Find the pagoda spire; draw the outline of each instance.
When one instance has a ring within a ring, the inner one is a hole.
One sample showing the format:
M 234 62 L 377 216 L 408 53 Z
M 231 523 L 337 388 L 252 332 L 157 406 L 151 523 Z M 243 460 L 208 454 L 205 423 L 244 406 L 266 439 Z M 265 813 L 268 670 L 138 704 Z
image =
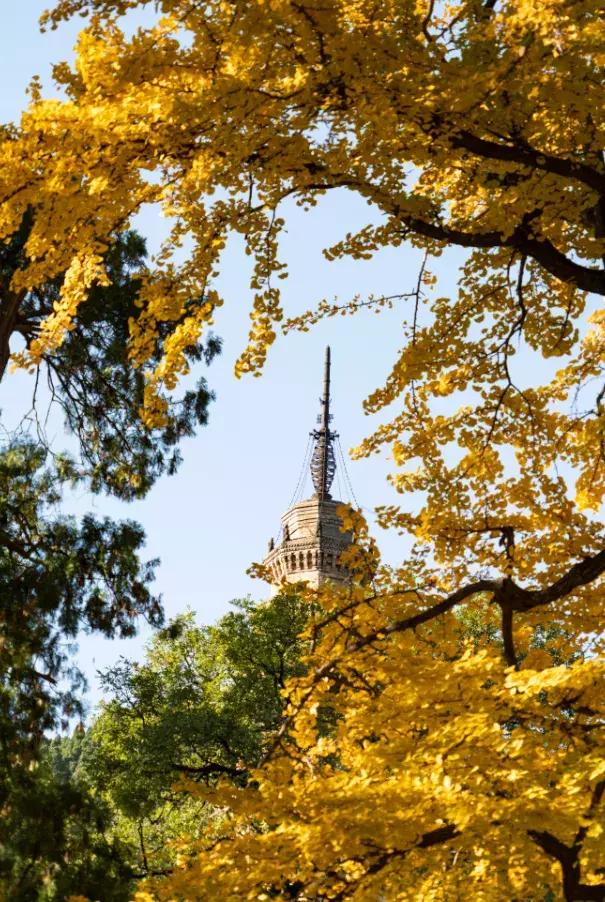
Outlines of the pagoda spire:
M 283 591 L 283 584 L 305 582 L 316 588 L 328 581 L 343 584 L 349 583 L 351 578 L 347 565 L 341 561 L 341 556 L 351 544 L 352 534 L 344 530 L 338 510 L 342 502 L 331 497 L 330 492 L 336 470 L 335 442 L 338 434 L 331 429 L 330 396 L 331 354 L 328 346 L 325 353 L 321 407 L 316 427 L 310 434 L 312 443 L 310 468 L 314 489 L 313 497 L 297 501 L 299 487 L 305 486 L 302 473 L 290 506 L 282 516 L 282 541 L 270 541 L 267 555 L 264 562 L 274 592 Z M 307 450 L 303 472 L 306 468 Z
M 320 400 L 321 410 L 318 420 L 319 428 L 312 431 L 311 435 L 315 443 L 310 465 L 311 474 L 316 496 L 322 501 L 331 499 L 330 491 L 336 468 L 336 463 L 333 444 L 338 434 L 330 429 L 330 422 L 332 418 L 330 412 L 330 381 L 331 359 L 330 347 L 328 345 L 325 352 L 324 369 L 323 396 Z

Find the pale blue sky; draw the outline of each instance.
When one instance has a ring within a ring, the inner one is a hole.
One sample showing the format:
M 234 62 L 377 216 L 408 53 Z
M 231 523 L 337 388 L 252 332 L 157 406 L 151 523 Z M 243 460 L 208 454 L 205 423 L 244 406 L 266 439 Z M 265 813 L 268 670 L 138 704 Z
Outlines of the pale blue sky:
M 66 501 L 71 509 L 138 519 L 148 532 L 147 555 L 162 557 L 156 587 L 162 592 L 168 616 L 192 606 L 202 622 L 211 622 L 226 610 L 230 599 L 247 594 L 260 598 L 267 594 L 266 586 L 248 578 L 245 572 L 252 561 L 262 559 L 270 536 L 277 534 L 279 518 L 294 491 L 308 437 L 318 411 L 324 345 L 332 344 L 334 425 L 340 433 L 344 450 L 352 447 L 378 423 L 363 416 L 361 402 L 386 376 L 402 341 L 401 324 L 406 312 L 401 308 L 377 316 L 371 313 L 321 323 L 306 335 L 293 334 L 279 340 L 271 352 L 263 379 L 234 380 L 233 363 L 245 342 L 250 294 L 247 283 L 247 261 L 235 242 L 227 248 L 219 285 L 227 300 L 216 321 L 216 332 L 224 339 L 224 353 L 207 371 L 208 382 L 217 395 L 208 427 L 183 445 L 184 462 L 177 476 L 160 481 L 144 501 L 126 505 L 107 498 L 83 495 Z M 367 205 L 345 193 L 329 195 L 310 215 L 292 208 L 283 251 L 292 272 L 283 289 L 288 314 L 303 310 L 325 297 L 346 299 L 357 293 L 392 293 L 411 290 L 417 277 L 418 255 L 409 248 L 385 251 L 372 261 L 325 262 L 319 251 L 369 219 Z M 69 57 L 81 20 L 41 36 L 36 21 L 49 0 L 23 0 L 4 10 L 0 46 L 1 83 L 0 114 L 3 122 L 17 118 L 25 102 L 25 89 L 32 74 L 40 74 L 49 92 L 49 63 Z M 358 500 L 367 509 L 397 500 L 385 478 L 390 468 L 384 456 L 367 461 L 349 463 L 348 467 Z M 137 638 L 117 643 L 84 636 L 80 644 L 80 660 L 92 683 L 91 699 L 97 699 L 95 672 L 120 656 L 140 657 L 147 630 Z M 3 422 L 14 423 L 29 404 L 30 382 L 19 373 L 6 379 L 0 391 Z M 394 563 L 402 558 L 406 545 L 396 536 L 382 532 L 376 536 L 386 558 Z M 140 217 L 137 225 L 155 248 L 162 233 L 162 221 L 152 212 Z M 65 442 L 59 418 L 50 420 L 57 447 Z M 440 286 L 441 292 L 453 286 L 455 256 Z

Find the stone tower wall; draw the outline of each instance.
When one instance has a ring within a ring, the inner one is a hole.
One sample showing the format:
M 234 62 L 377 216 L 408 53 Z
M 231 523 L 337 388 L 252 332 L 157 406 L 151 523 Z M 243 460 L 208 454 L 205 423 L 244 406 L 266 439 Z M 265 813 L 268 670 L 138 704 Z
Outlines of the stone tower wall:
M 314 588 L 326 581 L 348 582 L 347 570 L 339 562 L 339 556 L 351 544 L 351 534 L 341 531 L 341 522 L 336 510 L 342 502 L 331 500 L 320 500 L 315 497 L 292 506 L 282 517 L 283 538 L 280 544 L 270 551 L 264 562 L 273 574 L 274 593 L 282 580 L 291 583 L 306 581 Z

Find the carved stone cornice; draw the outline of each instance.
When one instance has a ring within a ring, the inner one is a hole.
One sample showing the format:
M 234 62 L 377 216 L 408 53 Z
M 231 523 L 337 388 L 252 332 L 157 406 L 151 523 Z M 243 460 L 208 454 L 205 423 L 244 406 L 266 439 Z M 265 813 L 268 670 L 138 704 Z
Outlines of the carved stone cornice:
M 351 534 L 341 530 L 341 523 L 336 511 L 341 502 L 330 499 L 325 501 L 315 497 L 293 506 L 282 516 L 282 542 L 270 550 L 264 562 L 273 575 L 273 586 L 285 581 L 292 583 L 304 580 L 315 587 L 328 580 L 339 582 L 347 582 L 349 578 L 347 570 L 339 561 L 340 555 L 351 545 Z

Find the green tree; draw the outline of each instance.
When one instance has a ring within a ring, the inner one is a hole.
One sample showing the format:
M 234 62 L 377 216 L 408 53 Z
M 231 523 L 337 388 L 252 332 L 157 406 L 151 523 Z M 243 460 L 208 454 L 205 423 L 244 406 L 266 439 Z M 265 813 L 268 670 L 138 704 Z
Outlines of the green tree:
M 283 705 L 281 693 L 287 678 L 302 671 L 301 658 L 305 641 L 299 637 L 309 619 L 309 607 L 294 596 L 281 596 L 257 605 L 248 599 L 233 602 L 236 608 L 211 626 L 197 626 L 191 613 L 178 617 L 152 639 L 144 663 L 123 660 L 104 674 L 103 683 L 109 695 L 89 732 L 82 765 L 94 781 L 97 790 L 117 808 L 116 830 L 131 850 L 130 867 L 137 872 L 158 872 L 171 867 L 176 852 L 167 842 L 185 834 L 198 836 L 216 829 L 221 822 L 216 810 L 173 788 L 183 778 L 213 783 L 218 776 L 227 776 L 242 786 L 247 780 L 247 769 L 256 765 L 280 725 Z
M 95 792 L 79 764 L 87 738 L 83 729 L 76 729 L 71 737 L 58 737 L 43 743 L 38 763 L 25 774 L 13 793 L 10 805 L 5 807 L 3 841 L 0 850 L 0 898 L 18 902 L 60 902 L 76 891 L 104 902 L 128 902 L 128 882 L 133 876 L 125 862 L 125 851 L 113 829 L 114 815 L 110 805 Z
M 81 708 L 75 692 L 82 684 L 82 677 L 69 661 L 69 644 L 82 629 L 95 630 L 108 637 L 133 635 L 135 618 L 143 615 L 153 626 L 162 624 L 162 611 L 158 599 L 149 591 L 156 561 L 142 564 L 138 556 L 145 538 L 140 526 L 130 521 L 116 522 L 87 515 L 79 521 L 56 512 L 63 488 L 76 477 L 71 463 L 59 457 L 51 467 L 45 466 L 45 452 L 34 444 L 23 442 L 9 446 L 0 453 L 0 721 L 3 741 L 0 747 L 0 765 L 6 775 L 18 763 L 30 760 L 44 731 L 56 726 L 61 717 L 73 717 Z M 5 798 L 10 780 L 0 783 L 0 804 Z
M 191 613 L 180 615 L 151 639 L 144 662 L 136 663 L 123 659 L 102 678 L 109 695 L 89 730 L 77 729 L 72 736 L 41 740 L 38 757 L 21 775 L 4 807 L 5 818 L 0 857 L 0 897 L 21 902 L 58 902 L 75 893 L 106 902 L 127 902 L 138 878 L 169 873 L 181 848 L 174 843 L 182 836 L 195 837 L 217 835 L 223 823 L 222 812 L 175 787 L 184 778 L 212 786 L 219 776 L 226 776 L 242 787 L 247 781 L 247 769 L 258 763 L 282 722 L 282 689 L 289 676 L 302 672 L 301 658 L 306 642 L 299 637 L 309 619 L 309 607 L 294 596 L 280 596 L 258 605 L 246 599 L 233 602 L 235 608 L 212 626 L 197 626 Z
M 107 637 L 133 635 L 136 617 L 144 616 L 153 626 L 162 623 L 162 611 L 158 600 L 150 591 L 155 562 L 142 564 L 138 556 L 145 537 L 139 526 L 129 521 L 119 522 L 86 516 L 79 522 L 55 511 L 65 484 L 75 477 L 71 463 L 59 458 L 52 467 L 45 466 L 45 454 L 39 446 L 20 442 L 0 451 L 0 813 L 0 845 L 4 850 L 0 872 L 12 868 L 7 859 L 14 820 L 27 819 L 35 808 L 45 807 L 45 783 L 31 778 L 45 733 L 81 713 L 80 692 L 84 677 L 70 659 L 70 646 L 80 630 L 94 630 Z
M 141 426 L 139 415 L 144 389 L 144 376 L 130 365 L 126 345 L 129 321 L 137 318 L 139 281 L 133 271 L 145 265 L 145 241 L 133 231 L 116 235 L 104 258 L 113 284 L 93 286 L 88 293 L 89 306 L 77 320 L 65 343 L 40 361 L 35 382 L 33 410 L 38 414 L 40 380 L 47 380 L 51 399 L 60 406 L 77 445 L 73 459 L 47 448 L 42 435 L 10 439 L 0 449 L 0 713 L 0 880 L 9 880 L 8 898 L 31 898 L 30 888 L 39 878 L 38 857 L 54 867 L 65 843 L 61 837 L 66 815 L 61 801 L 83 789 L 55 781 L 44 736 L 81 714 L 84 679 L 71 658 L 79 631 L 95 631 L 109 638 L 133 636 L 140 616 L 156 627 L 163 622 L 161 605 L 150 589 L 156 562 L 144 563 L 139 557 L 144 541 L 143 529 L 132 521 L 118 522 L 88 515 L 78 520 L 60 515 L 62 494 L 76 483 L 95 492 L 106 491 L 126 500 L 143 496 L 161 474 L 174 472 L 180 460 L 178 442 L 206 422 L 212 396 L 203 377 L 170 406 L 163 428 L 152 431 Z M 27 213 L 18 231 L 0 247 L 0 378 L 6 377 L 9 357 L 17 335 L 29 342 L 57 301 L 60 279 L 47 281 L 42 288 L 12 292 L 10 281 L 28 262 L 24 248 L 32 224 Z M 210 362 L 220 348 L 218 340 L 212 337 L 186 349 L 189 363 Z M 89 836 L 86 805 L 82 806 L 80 828 Z M 35 845 L 19 853 L 19 837 Z M 51 825 L 45 815 L 52 811 L 55 819 Z M 70 824 L 78 820 L 71 810 Z

